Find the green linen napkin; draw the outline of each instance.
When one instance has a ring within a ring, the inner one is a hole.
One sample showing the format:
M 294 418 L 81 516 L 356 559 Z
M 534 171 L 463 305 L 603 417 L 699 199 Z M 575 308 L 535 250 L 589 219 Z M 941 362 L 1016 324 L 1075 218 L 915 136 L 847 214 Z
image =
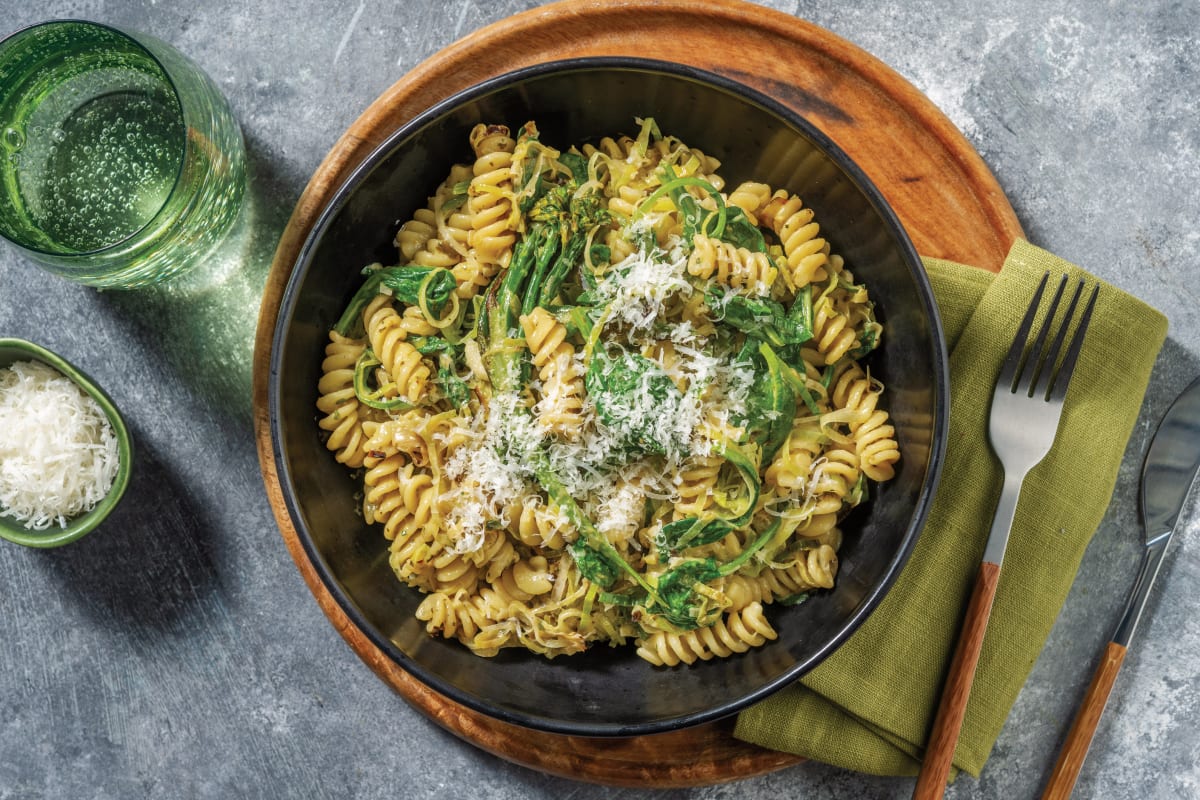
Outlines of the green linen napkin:
M 1015 243 L 998 275 L 948 261 L 924 260 L 946 330 L 951 385 L 950 428 L 942 478 L 925 527 L 906 566 L 885 599 L 854 635 L 801 681 L 743 712 L 736 721 L 736 738 L 862 772 L 886 775 L 916 774 L 999 495 L 1002 471 L 987 441 L 987 420 L 996 376 L 1037 283 L 1045 271 L 1096 280 L 1078 268 L 1024 241 Z M 1102 283 L 1091 324 L 1068 393 L 1055 446 L 1024 484 L 954 764 L 977 777 L 1063 605 L 1085 549 L 1107 508 L 1132 427 L 1136 421 L 1153 363 L 1166 335 L 1167 321 L 1160 313 L 1118 289 Z

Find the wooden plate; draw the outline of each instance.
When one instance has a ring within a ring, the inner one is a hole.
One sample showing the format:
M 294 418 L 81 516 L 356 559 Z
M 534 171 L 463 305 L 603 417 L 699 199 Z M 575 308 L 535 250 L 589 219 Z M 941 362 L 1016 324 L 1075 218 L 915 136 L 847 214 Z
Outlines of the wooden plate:
M 415 707 L 458 736 L 498 756 L 544 772 L 602 784 L 647 787 L 699 786 L 755 776 L 801 762 L 800 758 L 743 743 L 732 737 L 733 719 L 650 737 L 591 739 L 530 731 L 478 714 L 433 691 L 399 668 L 357 629 L 324 587 L 300 544 L 285 505 L 273 459 L 267 400 L 272 340 L 282 295 L 300 248 L 329 197 L 351 170 L 392 132 L 431 105 L 482 80 L 522 66 L 558 59 L 603 55 L 653 57 L 708 69 L 764 91 L 808 118 L 853 157 L 893 205 L 920 253 L 998 270 L 1021 227 L 994 177 L 964 137 L 927 98 L 881 62 L 826 30 L 787 15 L 737 0 L 623 0 L 615 2 L 567 0 L 520 14 L 480 30 L 442 50 L 401 79 L 371 105 L 334 146 L 306 187 L 281 238 L 265 289 L 255 344 L 254 398 L 256 437 L 265 486 L 285 543 L 324 613 L 364 662 Z

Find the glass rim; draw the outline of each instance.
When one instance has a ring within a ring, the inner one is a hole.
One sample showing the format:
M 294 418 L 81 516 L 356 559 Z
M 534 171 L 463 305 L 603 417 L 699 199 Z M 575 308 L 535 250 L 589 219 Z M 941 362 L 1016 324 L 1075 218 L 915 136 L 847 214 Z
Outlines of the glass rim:
M 115 251 L 149 229 L 175 196 L 185 171 L 188 150 L 187 115 L 183 96 L 167 65 L 137 37 L 142 34 L 126 30 L 110 24 L 75 18 L 56 18 L 28 24 L 0 38 L 0 54 L 16 40 L 32 34 L 41 29 L 70 25 L 107 30 L 133 45 L 157 67 L 175 99 L 183 125 L 183 132 L 178 164 L 171 185 L 162 202 L 144 224 L 120 239 L 108 245 L 84 251 L 49 250 L 42 247 L 15 240 L 6 231 L 4 226 L 0 224 L 0 237 L 26 252 L 51 257 L 62 262 L 83 260 Z M 164 46 L 172 47 L 164 42 Z

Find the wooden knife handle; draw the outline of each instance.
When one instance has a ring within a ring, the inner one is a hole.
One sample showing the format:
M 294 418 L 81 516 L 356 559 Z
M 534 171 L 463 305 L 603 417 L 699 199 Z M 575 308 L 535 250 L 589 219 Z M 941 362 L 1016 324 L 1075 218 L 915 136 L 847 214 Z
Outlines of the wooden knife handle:
M 933 800 L 943 796 L 967 705 L 997 587 L 1000 568 L 998 564 L 986 561 L 981 563 L 943 691 L 914 792 L 914 800 Z
M 1095 672 L 1070 730 L 1063 745 L 1043 795 L 1043 800 L 1065 800 L 1070 796 L 1098 725 L 1099 721 L 1127 652 L 1127 647 L 1111 641 L 1106 646 L 1102 659 Z

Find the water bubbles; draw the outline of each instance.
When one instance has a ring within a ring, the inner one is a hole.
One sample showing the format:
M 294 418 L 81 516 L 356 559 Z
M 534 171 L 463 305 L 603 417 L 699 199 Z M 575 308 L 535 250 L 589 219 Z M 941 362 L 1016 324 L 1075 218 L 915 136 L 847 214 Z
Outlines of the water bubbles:
M 61 126 L 56 126 L 51 130 L 50 135 L 51 140 L 57 143 L 61 143 L 67 139 L 67 135 Z
M 25 142 L 25 137 L 22 131 L 14 127 L 7 127 L 0 138 L 4 146 L 11 151 L 15 152 L 21 149 Z

